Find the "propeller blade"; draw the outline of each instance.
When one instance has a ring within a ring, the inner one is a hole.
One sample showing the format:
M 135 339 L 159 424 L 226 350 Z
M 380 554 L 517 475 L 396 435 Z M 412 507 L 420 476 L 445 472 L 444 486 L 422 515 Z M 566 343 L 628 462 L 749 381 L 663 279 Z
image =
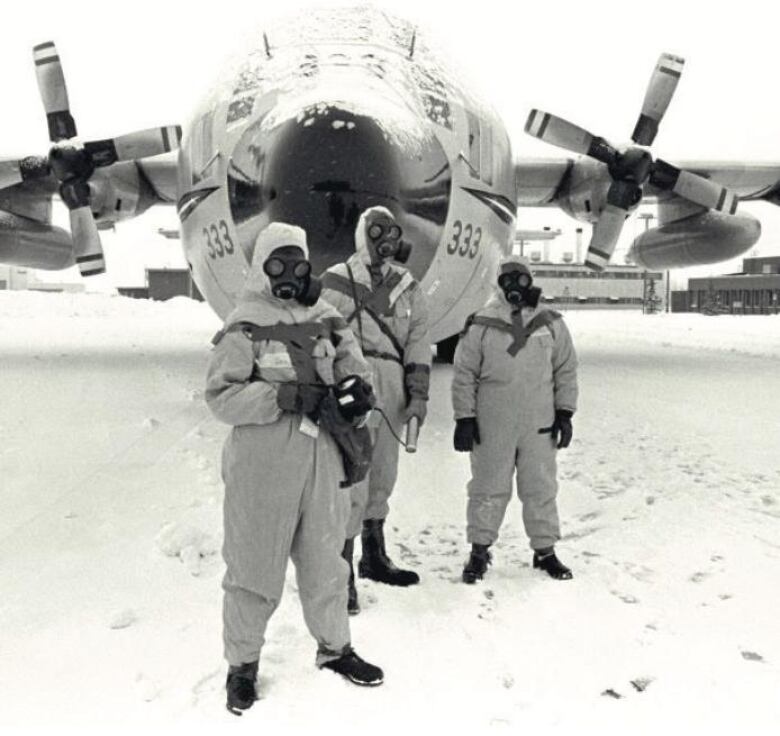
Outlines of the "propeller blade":
M 632 135 L 632 139 L 636 144 L 648 146 L 652 144 L 657 134 L 659 125 L 662 120 L 677 87 L 684 65 L 684 58 L 665 53 L 660 56 L 649 82 L 643 103 L 641 112 Z
M 105 263 L 102 246 L 97 226 L 89 206 L 87 205 L 70 210 L 70 218 L 71 232 L 74 244 L 75 259 L 82 276 L 92 276 L 105 272 Z
M 533 108 L 528 117 L 525 127 L 525 132 L 532 136 L 549 143 L 579 154 L 587 155 L 607 164 L 612 162 L 619 153 L 606 140 L 600 137 L 594 136 L 584 129 L 556 116 Z
M 84 148 L 90 155 L 96 166 L 107 166 L 119 161 L 134 160 L 159 155 L 177 149 L 181 140 L 182 130 L 180 126 L 165 126 L 139 131 L 114 138 L 84 143 Z
M 697 204 L 728 214 L 735 214 L 737 210 L 739 199 L 736 193 L 717 183 L 686 170 L 682 170 L 673 189 L 674 193 Z
M 67 91 L 62 67 L 58 53 L 53 42 L 47 42 L 34 47 L 33 54 L 39 90 L 47 117 L 50 140 L 55 143 L 61 140 L 75 137 L 77 132 L 75 123 L 70 113 Z
M 596 271 L 603 271 L 610 259 L 618 242 L 625 221 L 629 213 L 627 210 L 608 202 L 601 214 L 593 229 L 593 233 L 585 259 L 585 265 Z
M 736 214 L 739 198 L 736 193 L 718 183 L 686 170 L 681 169 L 658 158 L 654 165 L 654 170 L 650 178 L 651 183 L 663 189 L 671 190 L 679 196 L 704 207 L 728 214 Z
M 17 160 L 7 160 L 5 161 L 0 161 L 0 189 L 12 186 L 19 183 L 23 180 L 21 169 L 21 162 Z

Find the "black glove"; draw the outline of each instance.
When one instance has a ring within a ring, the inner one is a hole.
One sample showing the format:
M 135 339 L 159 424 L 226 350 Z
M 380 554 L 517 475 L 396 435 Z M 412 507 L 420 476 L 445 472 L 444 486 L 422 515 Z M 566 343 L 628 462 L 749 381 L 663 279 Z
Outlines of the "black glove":
M 457 452 L 469 452 L 473 450 L 474 443 L 480 444 L 480 436 L 479 429 L 476 417 L 469 417 L 456 420 L 456 425 L 453 438 L 454 448 Z
M 349 375 L 334 386 L 334 394 L 338 402 L 339 409 L 343 417 L 349 421 L 353 421 L 366 415 L 368 411 L 374 407 L 376 402 L 371 385 L 357 375 Z
M 312 416 L 316 416 L 319 405 L 323 398 L 329 393 L 327 385 L 289 382 L 280 384 L 277 390 L 277 404 L 282 410 Z
M 557 442 L 557 448 L 562 449 L 567 448 L 572 440 L 573 432 L 572 421 L 573 411 L 562 409 L 555 410 L 555 419 L 552 426 L 552 436 L 553 442 Z M 560 432 L 560 439 L 558 442 L 558 436 Z

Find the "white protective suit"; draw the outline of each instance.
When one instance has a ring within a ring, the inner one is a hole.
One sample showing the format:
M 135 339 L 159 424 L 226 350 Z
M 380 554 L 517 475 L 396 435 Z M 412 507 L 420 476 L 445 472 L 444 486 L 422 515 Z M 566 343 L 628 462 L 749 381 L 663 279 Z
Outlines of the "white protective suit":
M 576 356 L 570 334 L 560 314 L 541 306 L 521 309 L 522 324 L 515 318 L 502 290 L 496 285 L 496 290 L 484 307 L 469 318 L 455 353 L 452 397 L 455 420 L 476 416 L 481 440 L 471 451 L 472 477 L 468 485 L 467 538 L 469 543 L 489 545 L 495 541 L 512 493 L 512 475 L 516 476 L 517 491 L 523 507 L 523 521 L 532 549 L 551 548 L 560 537 L 557 507 L 556 447 L 551 435 L 556 408 L 575 412 L 577 399 Z M 499 271 L 505 263 L 526 263 L 518 256 L 507 256 L 500 262 Z
M 228 567 L 223 581 L 224 599 L 223 611 L 225 656 L 231 666 L 258 660 L 266 626 L 282 595 L 288 558 L 293 558 L 305 621 L 318 646 L 317 664 L 337 658 L 350 642 L 346 605 L 348 567 L 340 555 L 349 508 L 349 491 L 338 486 L 344 476 L 341 455 L 332 437 L 300 414 L 282 411 L 276 402 L 279 383 L 298 380 L 288 345 L 277 339 L 252 340 L 237 324 L 247 322 L 276 330 L 286 340 L 292 331 L 301 333 L 298 343 L 311 348 L 318 377 L 328 385 L 354 373 L 370 381 L 370 371 L 349 328 L 334 308 L 321 300 L 311 307 L 274 297 L 262 265 L 273 250 L 284 245 L 297 245 L 308 255 L 305 233 L 300 228 L 275 222 L 259 233 L 246 285 L 217 340 L 208 369 L 206 401 L 216 418 L 233 426 L 223 448 L 222 471 L 225 484 L 223 556 Z
M 427 304 L 419 285 L 407 269 L 394 263 L 382 263 L 382 284 L 373 284 L 369 269 L 371 258 L 365 235 L 365 221 L 369 213 L 378 211 L 392 217 L 386 208 L 374 207 L 362 213 L 355 231 L 356 252 L 344 263 L 333 266 L 324 273 L 322 297 L 332 304 L 348 322 L 373 370 L 373 386 L 378 404 L 399 434 L 403 431 L 407 398 L 415 397 L 427 401 L 431 359 Z M 346 539 L 360 534 L 362 521 L 366 519 L 385 519 L 389 511 L 388 500 L 396 483 L 399 448 L 385 421 L 381 420 L 371 431 L 374 450 L 370 473 L 366 480 L 351 487 L 352 506 Z

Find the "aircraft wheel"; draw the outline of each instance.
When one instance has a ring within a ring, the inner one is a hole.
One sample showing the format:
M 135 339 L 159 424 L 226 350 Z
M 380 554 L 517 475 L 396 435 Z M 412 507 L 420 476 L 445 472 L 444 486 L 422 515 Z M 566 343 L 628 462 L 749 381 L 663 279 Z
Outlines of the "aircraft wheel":
M 454 361 L 454 357 L 459 338 L 459 334 L 456 335 L 441 341 L 436 344 L 436 361 L 441 363 L 452 364 Z

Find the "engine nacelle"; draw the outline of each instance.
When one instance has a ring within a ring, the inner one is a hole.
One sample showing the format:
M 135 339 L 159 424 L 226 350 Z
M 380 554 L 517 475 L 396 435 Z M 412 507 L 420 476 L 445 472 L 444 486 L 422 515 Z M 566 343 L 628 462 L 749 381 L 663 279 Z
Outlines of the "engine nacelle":
M 611 181 L 607 168 L 603 164 L 586 158 L 575 161 L 562 184 L 556 201 L 563 210 L 573 218 L 583 222 L 595 223 L 599 214 L 606 204 L 606 197 Z
M 134 217 L 142 213 L 158 200 L 151 186 L 135 161 L 117 163 L 108 168 L 96 170 L 89 182 L 91 197 L 91 209 L 99 225 L 110 225 L 116 222 Z
M 634 240 L 628 255 L 638 266 L 654 270 L 660 270 L 710 264 L 734 258 L 748 251 L 759 239 L 761 232 L 760 221 L 748 214 L 729 215 L 709 210 L 672 221 L 647 231 Z
M 50 270 L 58 270 L 70 267 L 75 263 L 71 236 L 66 230 L 30 218 L 0 210 L 0 263 L 23 267 Z

